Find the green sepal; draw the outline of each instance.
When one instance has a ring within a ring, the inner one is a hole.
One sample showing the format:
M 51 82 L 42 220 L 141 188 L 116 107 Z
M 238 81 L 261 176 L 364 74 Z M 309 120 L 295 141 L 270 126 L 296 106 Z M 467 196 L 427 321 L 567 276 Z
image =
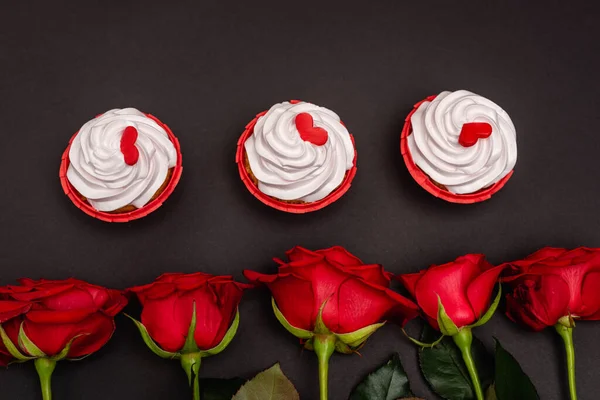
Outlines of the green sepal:
M 431 343 L 425 343 L 416 339 L 412 338 L 402 327 L 402 331 L 407 338 L 413 343 L 422 348 L 431 348 L 435 346 L 441 342 L 444 338 L 446 336 L 442 334 L 439 339 L 438 339 Z
M 472 328 L 480 326 L 486 323 L 491 319 L 495 312 L 498 306 L 501 299 L 502 291 L 501 285 L 499 285 L 498 293 L 497 294 L 494 300 L 487 311 L 485 313 L 478 321 L 471 325 L 469 326 Z
M 285 317 L 278 308 L 274 298 L 272 298 L 272 305 L 275 315 L 278 320 L 284 327 L 288 331 L 295 336 L 301 339 L 306 340 L 311 339 L 314 335 L 314 333 L 309 331 L 294 327 L 289 323 Z
M 72 338 L 61 352 L 51 357 L 49 357 L 50 360 L 55 361 L 59 361 L 64 359 L 67 357 L 72 345 L 75 340 L 76 339 L 83 336 L 87 336 L 90 334 L 85 333 L 76 336 Z
M 221 353 L 231 342 L 236 334 L 238 329 L 239 325 L 240 314 L 238 309 L 231 325 L 220 343 L 216 346 L 211 349 L 199 352 L 202 357 L 207 357 Z
M 447 314 L 439 296 L 438 297 L 438 311 L 437 320 L 439 327 L 440 332 L 444 335 L 449 336 L 453 336 L 459 333 L 459 329 L 449 316 Z
M 195 334 L 197 322 L 196 306 L 196 302 L 193 300 L 193 305 L 192 316 L 190 324 L 184 345 L 184 346 L 180 353 L 184 354 L 191 353 L 195 353 L 199 351 L 198 347 L 195 340 Z
M 19 347 L 34 358 L 47 358 L 46 354 L 37 347 L 27 336 L 24 330 L 24 323 L 21 323 L 19 331 L 18 339 Z
M 576 324 L 573 316 L 569 314 L 560 318 L 559 317 L 558 324 L 559 324 L 567 328 L 575 328 Z
M 34 357 L 30 357 L 23 354 L 12 342 L 8 336 L 4 329 L 0 323 L 0 336 L 5 347 L 12 357 L 16 359 L 18 363 L 19 362 L 25 362 L 31 360 L 36 358 Z
M 133 321 L 137 327 L 141 335 L 143 340 L 147 346 L 153 353 L 162 358 L 167 359 L 176 359 L 180 358 L 180 354 L 166 351 L 159 347 L 154 341 L 149 334 L 145 326 L 139 321 L 127 314 L 123 314 L 127 317 Z
M 314 334 L 324 335 L 328 335 L 333 334 L 325 324 L 322 317 L 323 311 L 326 305 L 328 300 L 325 300 L 322 305 L 321 305 L 317 315 L 315 323 Z
M 351 347 L 339 340 L 336 340 L 335 345 L 335 349 L 338 353 L 347 354 L 353 354 L 357 352 L 356 349 Z M 314 343 L 313 346 L 314 348 Z
M 385 322 L 381 322 L 383 323 L 378 323 L 367 326 L 350 333 L 340 334 L 335 334 L 336 338 L 340 341 L 352 348 L 356 348 L 362 345 L 371 335 L 385 324 Z

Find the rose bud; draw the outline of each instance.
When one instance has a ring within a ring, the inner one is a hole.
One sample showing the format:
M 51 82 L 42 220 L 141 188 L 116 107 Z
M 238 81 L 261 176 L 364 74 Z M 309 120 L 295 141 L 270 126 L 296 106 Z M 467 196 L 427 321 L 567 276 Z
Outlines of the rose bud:
M 252 286 L 233 281 L 232 276 L 215 276 L 198 272 L 190 274 L 176 273 L 164 274 L 150 284 L 131 288 L 127 291 L 136 294 L 142 306 L 141 322 L 132 318 L 139 330 L 146 345 L 158 356 L 170 359 L 179 359 L 194 390 L 194 398 L 200 394 L 197 376 L 202 358 L 218 354 L 227 347 L 235 335 L 239 324 L 239 313 L 238 308 L 244 289 Z
M 75 279 L 59 280 L 43 280 L 20 279 L 20 286 L 8 286 L 0 288 L 0 294 L 14 301 L 31 304 L 22 314 L 8 320 L 0 326 L 0 332 L 6 352 L 18 362 L 33 360 L 39 375 L 44 399 L 51 399 L 51 376 L 56 366 L 56 362 L 63 359 L 79 359 L 96 352 L 106 344 L 115 330 L 114 318 L 128 302 L 119 291 L 104 288 Z
M 303 340 L 305 348 L 315 351 L 319 360 L 321 400 L 327 399 L 327 387 L 328 361 L 334 351 L 345 353 L 355 352 L 370 336 L 388 320 L 393 320 L 403 325 L 418 314 L 418 309 L 414 303 L 389 288 L 392 274 L 385 271 L 379 264 L 366 264 L 340 246 L 314 252 L 298 246 L 286 253 L 290 261 L 275 260 L 279 265 L 279 272 L 271 276 L 247 270 L 243 273 L 250 281 L 266 285 L 272 293 L 272 304 L 276 317 L 288 331 Z
M 502 280 L 510 285 L 512 292 L 507 295 L 507 315 L 510 319 L 535 331 L 539 331 L 553 325 L 563 339 L 567 354 L 567 366 L 572 400 L 576 398 L 575 375 L 575 363 L 572 333 L 576 320 L 600 320 L 600 248 L 579 248 L 572 250 L 556 248 L 544 248 L 521 260 L 508 263 L 512 268 Z
M 397 277 L 416 300 L 424 316 L 430 325 L 442 333 L 440 340 L 446 335 L 451 336 L 461 351 L 468 370 L 478 399 L 483 399 L 483 394 L 471 352 L 472 335 L 471 328 L 483 325 L 492 317 L 498 305 L 501 295 L 500 289 L 495 299 L 491 302 L 492 293 L 504 266 L 495 267 L 488 263 L 483 255 L 477 254 L 471 254 L 459 257 L 455 261 L 440 265 L 433 265 L 428 268 L 417 273 L 399 275 Z M 432 346 L 439 343 L 425 344 L 409 337 L 412 341 L 421 346 Z

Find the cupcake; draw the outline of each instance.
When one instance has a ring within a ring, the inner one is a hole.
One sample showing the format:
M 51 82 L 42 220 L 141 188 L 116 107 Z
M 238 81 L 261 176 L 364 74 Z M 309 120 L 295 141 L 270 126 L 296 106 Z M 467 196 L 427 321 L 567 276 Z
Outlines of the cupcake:
M 460 90 L 453 92 L 445 91 L 436 96 L 431 96 L 417 104 L 407 118 L 401 136 L 401 152 L 412 177 L 426 190 L 433 195 L 450 202 L 467 204 L 486 200 L 503 187 L 510 178 L 517 159 L 516 130 L 508 114 L 496 104 L 485 98 L 465 90 Z
M 133 108 L 110 110 L 85 123 L 72 138 L 63 155 L 59 174 L 63 190 L 76 206 L 91 216 L 107 222 L 125 222 L 143 217 L 158 208 L 173 191 L 179 180 L 182 172 L 181 162 L 182 158 L 178 141 L 169 128 L 155 117 Z
M 339 118 L 333 111 L 310 103 L 293 100 L 273 105 L 268 111 L 260 113 L 247 126 L 238 143 L 236 160 L 241 178 L 251 193 L 264 203 L 276 209 L 292 213 L 304 213 L 320 209 L 337 200 L 348 190 L 356 173 L 356 152 L 353 138 Z

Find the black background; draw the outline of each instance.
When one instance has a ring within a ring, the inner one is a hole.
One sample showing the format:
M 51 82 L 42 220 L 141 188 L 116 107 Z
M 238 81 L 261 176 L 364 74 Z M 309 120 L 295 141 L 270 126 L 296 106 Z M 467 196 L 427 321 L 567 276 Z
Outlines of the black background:
M 164 271 L 198 271 L 233 275 L 241 280 L 244 267 L 272 273 L 271 258 L 298 244 L 315 249 L 341 244 L 368 263 L 379 262 L 394 273 L 409 272 L 471 252 L 484 252 L 493 263 L 519 258 L 543 246 L 600 246 L 600 217 L 598 210 L 600 155 L 598 103 L 600 60 L 597 2 L 587 1 L 273 1 L 16 1 L 0 3 L 0 160 L 3 193 L 0 199 L 0 285 L 22 277 L 66 278 L 72 276 L 117 289 L 148 282 Z M 162 208 L 140 221 L 119 225 L 100 222 L 77 210 L 63 194 L 58 179 L 59 159 L 71 135 L 87 120 L 111 108 L 131 106 L 156 115 L 171 127 L 182 144 L 184 171 L 179 187 Z M 302 99 L 336 110 L 356 137 L 359 170 L 351 190 L 335 204 L 310 215 L 290 215 L 268 208 L 250 195 L 239 179 L 234 159 L 237 140 L 247 122 L 258 112 L 291 97 Z M 399 136 L 404 119 L 414 103 L 431 94 L 465 88 L 492 99 L 509 112 L 517 128 L 519 156 L 514 177 L 490 202 L 466 206 L 448 204 L 431 196 L 411 180 L 399 153 Z M 191 399 L 179 363 L 159 359 L 146 348 L 132 324 L 119 315 L 115 337 L 101 352 L 79 363 L 61 362 L 53 377 L 55 399 Z M 250 292 L 242 302 L 240 331 L 226 352 L 204 361 L 201 374 L 208 377 L 250 376 L 278 361 L 306 400 L 317 399 L 316 358 L 280 327 L 272 314 L 267 292 Z M 500 314 L 475 333 L 490 347 L 495 335 L 517 356 L 544 399 L 567 399 L 562 352 L 557 335 L 550 330 L 536 335 L 523 331 Z M 345 399 L 361 377 L 399 351 L 417 395 L 434 398 L 418 374 L 415 350 L 394 326 L 386 326 L 369 340 L 359 356 L 334 355 L 330 370 L 331 400 Z M 580 400 L 597 398 L 600 323 L 581 322 L 575 333 Z M 24 364 L 0 371 L 0 398 L 39 399 L 34 365 Z

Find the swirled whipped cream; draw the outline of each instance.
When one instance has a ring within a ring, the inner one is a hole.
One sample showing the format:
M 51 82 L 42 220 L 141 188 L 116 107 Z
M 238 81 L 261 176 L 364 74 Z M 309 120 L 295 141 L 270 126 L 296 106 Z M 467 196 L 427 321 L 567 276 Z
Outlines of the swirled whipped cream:
M 72 142 L 69 153 L 69 166 L 67 172 L 67 177 L 72 186 L 85 197 L 93 208 L 100 211 L 113 211 L 125 206 L 130 205 L 140 208 L 149 202 L 165 181 L 169 170 L 176 165 L 177 152 L 166 131 L 156 122 L 135 108 L 112 109 L 84 124 Z M 133 127 L 138 131 L 135 143 L 139 156 L 134 165 L 128 165 L 121 150 L 121 139 L 126 127 Z
M 511 172 L 516 163 L 517 155 L 516 130 L 508 114 L 496 104 L 485 98 L 465 90 L 460 90 L 453 92 L 441 92 L 432 102 L 426 101 L 421 104 L 411 117 L 412 133 L 408 137 L 409 150 L 415 164 L 435 181 L 443 185 L 451 192 L 457 194 L 468 194 L 493 185 Z M 491 125 L 491 134 L 477 139 L 466 147 L 458 141 L 464 125 L 470 123 L 485 123 Z
M 354 147 L 348 131 L 341 122 L 339 116 L 330 110 L 310 103 L 302 102 L 292 103 L 284 102 L 272 106 L 268 112 L 257 120 L 253 133 L 245 142 L 245 149 L 252 172 L 258 181 L 258 189 L 264 193 L 282 200 L 300 200 L 306 202 L 313 202 L 323 199 L 333 191 L 343 182 L 346 172 L 353 167 Z M 299 130 L 300 120 L 296 121 L 298 115 L 312 119 L 314 130 L 322 133 L 322 140 L 312 140 L 320 145 L 314 143 L 302 136 Z

